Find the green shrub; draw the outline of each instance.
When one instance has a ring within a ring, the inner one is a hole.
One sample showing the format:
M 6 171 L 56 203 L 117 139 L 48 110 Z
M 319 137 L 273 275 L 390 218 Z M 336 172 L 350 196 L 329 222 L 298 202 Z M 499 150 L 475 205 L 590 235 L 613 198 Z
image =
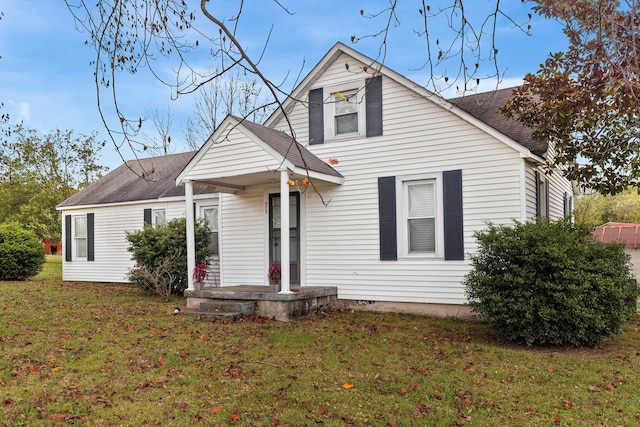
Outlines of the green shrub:
M 130 244 L 128 250 L 133 253 L 132 258 L 136 266 L 129 271 L 129 280 L 146 293 L 157 293 L 166 297 L 169 293 L 180 294 L 187 288 L 188 283 L 186 237 L 186 221 L 183 217 L 169 221 L 163 225 L 153 226 L 147 225 L 141 230 L 135 232 L 127 233 L 126 237 Z M 204 220 L 198 219 L 195 226 L 196 263 L 205 263 L 210 254 L 208 247 L 210 238 L 210 231 Z
M 42 243 L 33 232 L 22 228 L 18 223 L 5 223 L 0 225 L 0 280 L 23 280 L 36 275 L 41 271 L 45 262 L 45 258 L 44 247 Z
M 604 338 L 620 332 L 622 326 L 635 311 L 638 286 L 631 273 L 629 259 L 620 244 L 603 244 L 596 241 L 588 231 L 574 228 L 564 220 L 554 222 L 541 220 L 527 223 L 516 222 L 514 226 L 496 226 L 490 224 L 486 230 L 474 233 L 479 245 L 479 252 L 471 257 L 473 269 L 465 278 L 465 286 L 472 309 L 483 315 L 493 330 L 508 339 L 533 344 L 591 346 L 601 342 Z

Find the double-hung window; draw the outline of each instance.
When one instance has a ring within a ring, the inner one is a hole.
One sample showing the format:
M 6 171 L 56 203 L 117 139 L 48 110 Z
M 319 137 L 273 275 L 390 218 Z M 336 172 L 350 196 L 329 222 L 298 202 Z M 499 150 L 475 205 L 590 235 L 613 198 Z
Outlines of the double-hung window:
M 435 180 L 428 180 L 426 181 L 412 181 L 404 182 L 405 205 L 406 219 L 406 249 L 408 254 L 436 254 L 436 237 L 437 233 L 436 226 L 436 201 Z
M 462 170 L 458 169 L 436 173 L 405 176 L 387 176 L 378 178 L 378 199 L 380 246 L 380 261 L 395 261 L 399 259 L 429 259 L 464 260 L 464 249 L 462 183 Z
M 166 210 L 164 209 L 154 209 L 153 212 L 153 224 L 154 226 L 165 225 L 166 223 Z
M 209 249 L 212 255 L 219 255 L 219 241 L 218 218 L 218 207 L 203 207 L 202 212 L 203 216 L 209 227 L 210 231 L 210 240 Z
M 74 250 L 74 255 L 75 259 L 87 259 L 87 217 L 83 215 L 84 216 L 73 216 L 73 228 Z
M 358 132 L 358 114 L 357 91 L 349 91 L 347 92 L 337 92 L 333 94 L 335 110 L 334 117 L 334 127 L 335 135 L 338 135 Z

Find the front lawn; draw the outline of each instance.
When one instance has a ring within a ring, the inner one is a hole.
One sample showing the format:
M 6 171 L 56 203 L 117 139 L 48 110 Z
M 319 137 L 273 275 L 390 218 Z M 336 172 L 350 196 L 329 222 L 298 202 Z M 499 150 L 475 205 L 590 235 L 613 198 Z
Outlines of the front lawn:
M 504 343 L 490 337 L 483 324 L 392 314 L 340 311 L 288 323 L 252 318 L 233 323 L 184 316 L 184 300 L 180 298 L 167 302 L 159 298 L 142 296 L 133 286 L 71 283 L 36 280 L 24 282 L 0 282 L 0 417 L 5 425 L 149 425 L 336 426 L 565 425 L 636 425 L 640 420 L 640 352 L 639 318 L 628 323 L 624 334 L 594 349 L 532 349 Z M 183 311 L 173 316 L 175 305 Z

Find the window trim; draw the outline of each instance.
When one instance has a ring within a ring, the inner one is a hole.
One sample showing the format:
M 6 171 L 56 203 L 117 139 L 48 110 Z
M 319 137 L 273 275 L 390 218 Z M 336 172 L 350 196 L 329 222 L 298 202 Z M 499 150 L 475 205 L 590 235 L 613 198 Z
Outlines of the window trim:
M 324 102 L 328 106 L 323 110 L 324 116 L 324 128 L 325 142 L 332 141 L 366 137 L 366 101 L 365 80 L 363 79 L 342 84 L 324 88 L 325 92 L 325 97 Z M 335 93 L 353 94 L 356 98 L 358 131 L 338 134 L 335 125 L 336 110 Z
M 205 210 L 210 209 L 215 209 L 217 212 L 217 222 L 215 225 L 215 230 L 211 230 L 212 233 L 216 232 L 218 241 L 217 243 L 218 253 L 210 255 L 213 257 L 219 257 L 221 252 L 220 241 L 220 209 L 218 205 L 200 205 L 200 217 L 206 220 Z
M 152 208 L 151 214 L 152 226 L 155 227 L 159 225 L 163 225 L 167 224 L 167 215 L 166 208 Z M 157 218 L 156 214 L 160 212 L 164 212 L 164 222 L 160 223 L 157 222 Z
M 396 176 L 396 210 L 398 213 L 397 221 L 398 259 L 444 259 L 445 252 L 444 231 L 444 205 L 443 182 L 442 173 L 435 173 L 431 174 L 427 174 L 400 176 Z M 409 248 L 408 225 L 408 186 L 417 183 L 432 183 L 434 186 L 435 210 L 435 252 L 431 253 L 430 252 L 410 253 Z
M 88 214 L 82 214 L 80 215 L 71 215 L 71 233 L 72 255 L 71 261 L 88 261 L 89 247 L 89 233 Z M 80 238 L 76 236 L 76 220 L 84 217 L 85 225 L 85 235 L 83 239 L 85 240 L 85 256 L 78 256 L 78 245 L 77 243 Z

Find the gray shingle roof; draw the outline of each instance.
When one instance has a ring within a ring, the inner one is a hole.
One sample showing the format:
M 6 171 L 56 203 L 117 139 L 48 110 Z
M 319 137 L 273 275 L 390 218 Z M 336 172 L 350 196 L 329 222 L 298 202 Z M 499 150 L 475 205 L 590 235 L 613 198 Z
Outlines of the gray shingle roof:
M 448 101 L 522 145 L 543 158 L 548 148 L 547 143 L 533 137 L 532 134 L 533 129 L 522 124 L 514 119 L 509 119 L 502 115 L 497 111 L 511 98 L 513 88 L 509 88 L 450 99 Z
M 193 157 L 195 152 L 182 153 L 129 161 L 109 173 L 100 179 L 59 204 L 58 208 L 99 204 L 119 203 L 134 201 L 154 200 L 162 197 L 184 196 L 184 186 L 176 187 L 176 179 L 178 175 Z M 200 193 L 195 188 L 193 193 Z
M 234 116 L 243 126 L 275 150 L 285 158 L 293 163 L 297 167 L 337 177 L 342 177 L 342 175 L 330 166 L 309 151 L 303 146 L 295 141 L 292 137 L 283 132 L 269 128 L 241 118 Z

